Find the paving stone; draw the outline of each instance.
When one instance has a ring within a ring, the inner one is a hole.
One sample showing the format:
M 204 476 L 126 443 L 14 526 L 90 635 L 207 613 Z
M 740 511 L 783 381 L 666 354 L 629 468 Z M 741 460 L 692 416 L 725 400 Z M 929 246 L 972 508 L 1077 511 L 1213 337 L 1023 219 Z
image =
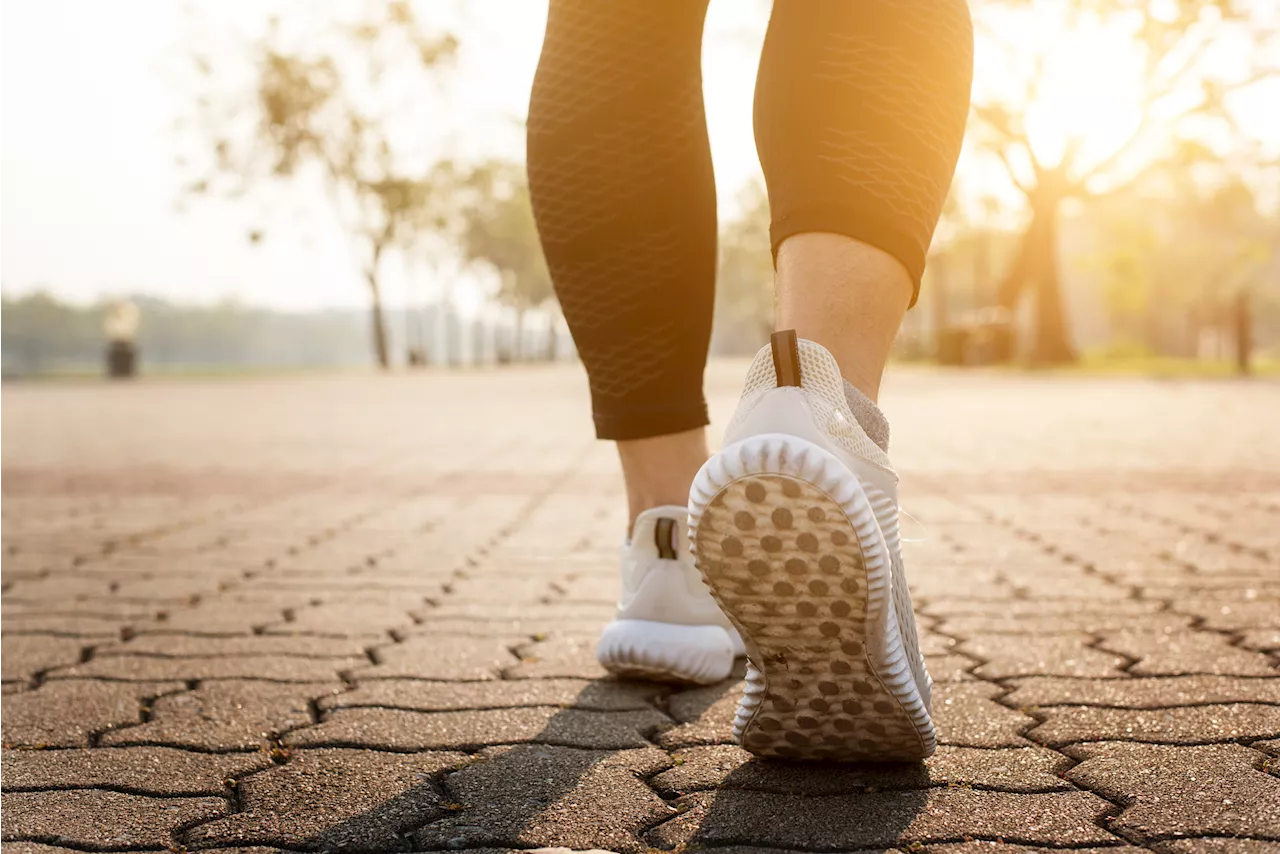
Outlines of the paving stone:
M 1280 839 L 1280 779 L 1256 769 L 1263 755 L 1246 747 L 1230 744 L 1187 747 L 1113 742 L 1077 746 L 1070 753 L 1084 761 L 1068 772 L 1068 779 L 1126 806 L 1110 826 L 1135 832 L 1148 837 L 1234 835 Z
M 1196 673 L 1208 673 L 1224 675 L 1264 676 L 1279 675 L 1274 664 L 1263 654 L 1231 646 L 1226 638 L 1220 635 L 1206 632 L 1179 631 L 1175 632 L 1125 632 L 1106 635 L 1098 646 L 1139 660 L 1127 670 L 1134 675 L 1176 675 Z
M 80 660 L 82 651 L 88 645 L 81 639 L 38 635 L 16 635 L 6 634 L 0 640 L 0 669 L 3 681 L 29 679 L 37 673 L 62 665 L 74 664 Z
M 468 757 L 455 753 L 424 753 L 405 755 L 338 749 L 295 751 L 287 763 L 241 780 L 236 788 L 243 811 L 196 827 L 184 834 L 185 842 L 205 847 L 239 844 L 265 844 L 298 848 L 390 850 L 403 845 L 403 833 L 448 813 L 434 777 L 446 769 L 468 761 Z
M 164 657 L 129 655 L 96 657 L 85 664 L 56 669 L 50 678 L 96 678 L 139 681 L 182 680 L 261 679 L 285 682 L 316 682 L 337 680 L 341 672 L 350 671 L 368 662 L 366 658 L 335 658 L 315 659 L 286 656 L 200 656 Z
M 243 635 L 282 621 L 284 610 L 290 606 L 273 602 L 259 603 L 218 597 L 189 608 L 174 609 L 163 619 L 153 620 L 138 626 L 138 634 L 153 632 L 163 634 L 172 633 L 222 635 Z
M 879 790 L 916 789 L 942 785 L 964 785 L 1024 792 L 1068 790 L 1072 788 L 1057 775 L 1071 763 L 1052 751 L 1030 747 L 1001 750 L 940 746 L 937 753 L 924 763 L 848 765 L 775 762 L 756 759 L 734 744 L 688 748 L 674 754 L 676 766 L 649 781 L 656 789 L 670 795 L 723 787 L 802 795 L 850 794 Z
M 98 639 L 99 638 L 114 639 L 119 637 L 121 631 L 131 621 L 113 618 L 79 615 L 69 615 L 11 611 L 10 605 L 6 601 L 3 625 L 4 635 L 26 633 Z
M 1060 854 L 1064 849 L 1052 847 L 1033 846 L 981 840 L 971 840 L 965 842 L 928 845 L 924 850 L 925 854 Z M 1066 849 L 1075 854 L 1139 854 L 1149 849 L 1128 845 L 1115 845 L 1103 847 L 1089 847 Z
M 1230 676 L 1195 675 L 1160 678 L 1098 679 L 1078 679 L 1047 677 L 1022 678 L 1011 680 L 1014 690 L 1004 698 L 1004 702 L 1020 707 L 1058 705 L 1081 705 L 1129 708 L 1158 708 L 1216 703 L 1256 702 L 1280 704 L 1280 680 L 1243 678 Z
M 355 689 L 323 699 L 319 704 L 322 710 L 363 707 L 380 707 L 424 711 L 445 711 L 469 709 L 544 706 L 609 711 L 648 709 L 662 688 L 651 683 L 608 680 L 557 679 L 473 682 L 438 682 L 398 679 L 378 679 L 360 683 Z
M 727 789 L 714 793 L 697 793 L 680 798 L 677 805 L 683 813 L 651 830 L 645 837 L 657 847 L 670 848 L 679 845 L 704 845 L 751 844 L 759 847 L 847 850 L 897 846 L 916 842 L 949 841 L 965 837 L 999 837 L 1007 841 L 1064 845 L 1120 841 L 1096 823 L 1112 806 L 1093 795 L 1082 792 L 1016 794 L 949 788 L 927 790 L 865 793 L 855 798 L 839 795 L 812 797 Z
M 258 750 L 270 738 L 288 729 L 312 724 L 310 702 L 342 691 L 340 683 L 283 683 L 243 680 L 204 682 L 196 689 L 161 697 L 152 706 L 151 720 L 140 725 L 115 730 L 102 738 L 102 743 L 111 745 L 158 744 L 202 750 Z
M 1091 608 L 1068 613 L 1044 615 L 986 614 L 966 614 L 949 616 L 940 623 L 938 630 L 949 635 L 964 637 L 1001 634 L 1040 635 L 1061 633 L 1074 634 L 1092 634 L 1123 631 L 1138 628 L 1153 630 L 1175 629 L 1190 626 L 1191 620 L 1189 616 L 1167 613 L 1151 613 L 1133 614 L 1096 611 Z
M 610 675 L 596 660 L 596 643 L 594 638 L 568 637 L 558 634 L 547 639 L 520 647 L 520 664 L 509 671 L 509 677 L 514 679 L 545 678 L 566 678 L 601 679 Z
M 977 676 L 987 679 L 1002 679 L 1007 677 L 1036 675 L 1090 677 L 1121 676 L 1125 659 L 1119 656 L 1089 648 L 1087 635 L 1055 635 L 1019 637 L 1015 644 L 1007 636 L 984 636 L 965 639 L 960 646 L 960 651 L 984 661 L 973 671 Z
M 340 637 L 386 637 L 388 632 L 405 628 L 414 624 L 408 612 L 419 605 L 406 596 L 402 605 L 355 603 L 349 601 L 328 603 L 298 609 L 290 622 L 275 622 L 267 626 L 266 633 L 304 633 Z
M 928 655 L 926 664 L 930 675 L 935 683 L 966 681 L 973 680 L 972 670 L 979 665 L 978 660 L 953 652 L 945 655 Z
M 1216 631 L 1241 631 L 1255 629 L 1280 628 L 1280 607 L 1275 600 L 1237 601 L 1204 599 L 1196 602 L 1177 601 L 1172 606 L 1174 611 L 1203 619 L 1203 628 Z
M 221 795 L 227 793 L 226 780 L 266 768 L 272 764 L 266 753 L 244 755 L 196 753 L 161 747 L 132 747 L 77 750 L 6 750 L 2 756 L 4 790 L 70 788 L 120 788 L 157 796 L 192 795 Z
M 181 690 L 186 686 L 180 682 L 148 683 L 136 682 L 130 683 L 81 680 L 57 680 L 20 694 L 7 696 L 3 704 L 3 738 L 5 747 L 64 747 L 87 746 L 91 735 L 109 728 L 140 722 L 143 702 L 149 698 Z
M 325 658 L 351 658 L 365 655 L 364 646 L 357 640 L 301 635 L 295 636 L 279 635 L 207 636 L 171 634 L 167 635 L 145 634 L 122 641 L 99 645 L 95 649 L 96 654 L 102 656 L 127 655 L 142 655 L 174 657 L 242 656 L 295 656 Z
M 651 747 L 610 753 L 543 746 L 518 746 L 490 749 L 481 754 L 480 760 L 447 777 L 445 786 L 462 809 L 416 832 L 415 843 L 426 848 L 455 849 L 486 845 L 511 846 L 563 846 L 571 849 L 600 848 L 623 853 L 645 850 L 638 833 L 654 823 L 674 814 L 674 810 L 640 780 L 671 765 L 667 755 Z
M 1047 719 L 1028 734 L 1034 741 L 1052 746 L 1084 741 L 1123 739 L 1161 744 L 1190 744 L 1254 738 L 1265 738 L 1280 735 L 1280 706 L 1242 703 L 1148 710 L 1137 710 L 1068 706 L 1046 707 L 1040 712 Z
M 441 635 L 483 637 L 522 638 L 525 642 L 555 635 L 590 638 L 598 638 L 603 622 L 580 620 L 567 622 L 563 619 L 541 618 L 537 619 L 458 617 L 437 617 L 428 612 L 414 612 L 423 618 L 423 622 L 396 631 L 405 637 Z
M 706 744 L 728 744 L 732 742 L 732 722 L 738 701 L 742 695 L 743 683 L 737 679 L 732 678 L 713 685 L 677 692 L 668 699 L 668 712 L 678 725 L 661 732 L 657 739 L 659 745 L 667 749 Z
M 1272 652 L 1280 651 L 1280 629 L 1256 629 L 1242 632 L 1240 636 L 1240 646 L 1249 649 Z
M 486 680 L 497 679 L 505 668 L 515 667 L 519 660 L 511 651 L 513 647 L 528 640 L 524 638 L 480 639 L 469 637 L 424 636 L 408 637 L 404 642 L 376 647 L 373 651 L 377 664 L 360 667 L 352 673 L 357 680 L 395 677 L 442 680 Z
M 76 847 L 119 848 L 166 848 L 172 845 L 174 831 L 188 823 L 216 817 L 227 811 L 227 802 L 220 798 L 159 798 L 97 790 L 75 790 L 3 794 L 4 836 L 6 840 L 27 838 Z
M 1156 850 L 1173 854 L 1280 854 L 1280 842 L 1273 841 L 1232 838 L 1199 838 L 1193 839 L 1173 840 L 1156 844 Z
M 287 734 L 285 743 L 292 746 L 340 746 L 395 750 L 466 749 L 490 745 L 532 742 L 595 749 L 617 749 L 646 746 L 645 734 L 666 723 L 667 718 L 655 710 L 615 712 L 593 712 L 552 708 L 526 708 L 427 713 L 391 709 L 371 708 L 367 709 L 341 709 L 327 715 L 321 724 Z
M 977 682 L 935 684 L 933 690 L 933 716 L 940 744 L 986 748 L 1023 747 L 1029 743 L 1021 734 L 1035 723 L 1034 719 L 996 702 L 992 698 L 1003 692 L 998 686 Z

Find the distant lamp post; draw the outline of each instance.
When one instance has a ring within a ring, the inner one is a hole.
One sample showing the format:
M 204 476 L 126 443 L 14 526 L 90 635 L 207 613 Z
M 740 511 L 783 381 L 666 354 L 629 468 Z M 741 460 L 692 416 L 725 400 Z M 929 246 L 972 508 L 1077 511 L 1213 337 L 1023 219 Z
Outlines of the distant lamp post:
M 107 375 L 112 378 L 127 378 L 135 375 L 137 366 L 137 353 L 136 336 L 140 321 L 140 311 L 134 303 L 126 300 L 113 303 L 107 311 L 103 325 L 108 340 L 107 357 Z

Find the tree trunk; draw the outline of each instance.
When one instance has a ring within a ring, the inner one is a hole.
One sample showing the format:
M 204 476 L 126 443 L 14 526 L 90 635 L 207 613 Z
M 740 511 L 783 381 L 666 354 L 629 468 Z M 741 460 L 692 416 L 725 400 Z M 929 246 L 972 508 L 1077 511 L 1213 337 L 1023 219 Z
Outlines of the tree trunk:
M 1031 362 L 1040 366 L 1075 362 L 1076 354 L 1070 339 L 1067 316 L 1062 298 L 1058 269 L 1058 212 L 1061 196 L 1050 191 L 1041 191 L 1031 198 L 1032 218 L 1021 238 L 1014 263 L 999 286 L 997 304 L 1012 311 L 1025 289 L 1032 288 L 1035 300 Z
M 1250 304 L 1250 294 L 1248 290 L 1242 288 L 1236 296 L 1233 308 L 1235 355 L 1236 368 L 1239 375 L 1249 375 L 1251 371 L 1251 359 L 1253 346 L 1252 319 Z
M 1036 239 L 1031 245 L 1033 252 L 1029 267 L 1035 277 L 1035 335 L 1032 345 L 1031 362 L 1036 365 L 1055 365 L 1075 362 L 1076 354 L 1070 336 L 1065 305 L 1062 297 L 1058 266 L 1058 253 L 1059 199 L 1050 197 L 1033 215 L 1033 224 L 1039 219 L 1041 223 Z
M 516 313 L 514 332 L 514 339 L 512 347 L 512 362 L 518 362 L 522 360 L 523 352 L 524 308 L 517 308 Z
M 552 362 L 556 361 L 558 347 L 557 346 L 558 318 L 556 312 L 550 311 L 547 332 L 548 336 L 546 348 L 546 362 Z
M 385 371 L 389 368 L 388 348 L 385 321 L 382 307 L 378 277 L 376 269 L 370 271 L 366 274 L 371 294 L 371 317 L 374 351 L 378 366 Z

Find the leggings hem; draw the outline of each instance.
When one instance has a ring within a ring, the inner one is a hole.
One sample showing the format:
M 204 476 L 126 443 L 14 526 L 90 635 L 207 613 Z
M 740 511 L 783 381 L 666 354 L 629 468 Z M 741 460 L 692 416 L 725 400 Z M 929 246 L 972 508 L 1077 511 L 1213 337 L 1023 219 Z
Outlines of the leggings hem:
M 786 238 L 803 233 L 831 233 L 845 236 L 878 248 L 894 257 L 903 265 L 911 279 L 913 290 L 909 307 L 914 306 L 918 298 L 926 260 L 920 249 L 917 237 L 894 228 L 884 218 L 852 206 L 833 205 L 809 208 L 775 218 L 770 227 L 771 245 L 775 266 L 779 247 Z
M 597 438 L 602 440 L 619 441 L 642 439 L 684 432 L 706 426 L 710 423 L 706 403 L 701 401 L 696 404 L 675 409 L 649 410 L 638 412 L 593 412 Z

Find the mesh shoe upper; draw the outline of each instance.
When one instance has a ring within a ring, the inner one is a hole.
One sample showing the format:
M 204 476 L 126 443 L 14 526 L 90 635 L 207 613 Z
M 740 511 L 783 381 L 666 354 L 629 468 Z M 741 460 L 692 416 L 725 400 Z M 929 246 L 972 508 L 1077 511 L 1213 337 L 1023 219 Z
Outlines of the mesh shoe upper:
M 833 356 L 819 344 L 800 338 L 797 343 L 801 382 L 799 389 L 778 388 L 772 347 L 766 346 L 758 353 L 749 369 L 740 403 L 726 431 L 725 445 L 762 431 L 791 432 L 816 440 L 846 463 L 859 479 L 870 501 L 891 556 L 893 621 L 897 626 L 914 677 L 926 707 L 930 707 L 931 682 L 921 656 L 911 597 L 906 583 L 898 521 L 897 479 L 886 452 L 867 436 L 853 414 L 845 394 L 845 381 Z M 802 435 L 792 419 L 772 423 L 768 411 L 771 391 L 780 394 L 799 393 L 811 423 Z

